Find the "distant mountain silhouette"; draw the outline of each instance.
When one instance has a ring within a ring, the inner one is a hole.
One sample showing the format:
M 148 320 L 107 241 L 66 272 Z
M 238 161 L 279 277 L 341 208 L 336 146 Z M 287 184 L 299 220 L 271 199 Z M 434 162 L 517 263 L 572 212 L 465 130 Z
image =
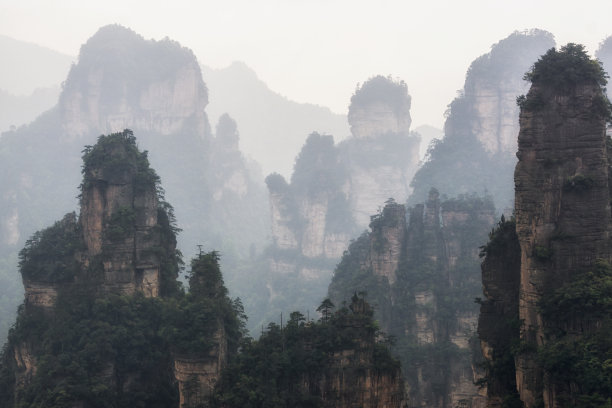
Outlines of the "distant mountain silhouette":
M 335 114 L 329 108 L 311 104 L 294 102 L 270 89 L 257 75 L 252 69 L 242 62 L 235 62 L 226 68 L 218 69 L 202 66 L 204 80 L 209 90 L 210 102 L 206 109 L 212 123 L 216 123 L 218 117 L 227 111 L 237 121 L 240 128 L 241 138 L 241 150 L 262 164 L 264 174 L 278 172 L 288 177 L 291 173 L 294 160 L 307 136 L 314 131 L 324 134 L 331 134 L 337 142 L 350 135 L 346 115 Z

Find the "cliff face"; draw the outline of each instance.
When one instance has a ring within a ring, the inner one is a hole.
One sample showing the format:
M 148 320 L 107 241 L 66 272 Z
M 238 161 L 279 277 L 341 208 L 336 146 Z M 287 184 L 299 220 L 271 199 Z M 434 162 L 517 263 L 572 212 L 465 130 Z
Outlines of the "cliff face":
M 204 132 L 209 125 L 204 110 L 208 102 L 208 97 L 196 59 L 190 51 L 169 40 L 165 40 L 158 45 L 145 41 L 130 30 L 116 25 L 101 28 L 81 49 L 78 65 L 74 65 L 64 86 L 59 105 L 64 137 L 69 139 L 86 137 L 93 133 L 120 131 L 127 127 L 168 136 L 182 129 L 187 120 L 194 118 L 200 131 Z M 118 57 L 110 64 L 100 60 L 100 51 L 109 52 Z M 140 72 L 130 72 L 126 69 L 129 59 L 139 65 Z M 164 58 L 164 65 L 159 64 L 160 58 Z M 137 54 L 128 57 L 137 48 Z M 173 55 L 164 55 L 169 50 Z
M 160 260 L 153 249 L 161 246 L 158 221 L 158 198 L 156 189 L 157 177 L 142 165 L 142 159 L 131 145 L 107 138 L 101 139 L 96 147 L 85 151 L 84 162 L 80 221 L 88 256 L 91 260 L 98 256 L 102 258 L 104 273 L 104 288 L 110 292 L 130 295 L 139 292 L 149 297 L 158 297 L 160 289 Z M 133 136 L 126 131 L 122 136 L 128 139 Z
M 528 76 L 533 83 L 529 93 L 519 100 L 521 106 L 518 163 L 515 170 L 516 236 L 508 234 L 500 244 L 496 233 L 488 247 L 504 245 L 515 248 L 504 255 L 493 250 L 483 263 L 483 282 L 487 299 L 483 306 L 480 329 L 483 348 L 491 366 L 506 364 L 497 350 L 510 348 L 511 339 L 520 339 L 520 347 L 513 352 L 514 364 L 508 363 L 503 375 L 508 376 L 508 367 L 515 372 L 518 395 L 526 407 L 543 406 L 548 407 L 577 406 L 588 397 L 598 402 L 608 391 L 607 380 L 588 382 L 593 370 L 597 372 L 606 357 L 596 352 L 589 355 L 583 354 L 587 343 L 606 348 L 600 335 L 612 326 L 606 316 L 611 307 L 594 287 L 606 288 L 601 279 L 609 274 L 610 246 L 610 217 L 609 156 L 606 140 L 606 121 L 610 114 L 609 105 L 603 94 L 604 74 L 598 63 L 591 60 L 580 45 L 568 44 L 559 51 L 551 50 L 538 61 Z M 496 387 L 490 406 L 495 406 L 499 398 L 499 377 L 494 370 L 488 382 Z M 492 333 L 495 318 L 502 330 L 513 335 L 506 341 Z M 561 361 L 572 359 L 565 371 L 560 369 Z M 598 304 L 596 313 L 587 305 Z M 588 369 L 584 368 L 585 360 L 590 361 Z M 502 294 L 498 287 L 506 288 L 507 292 Z
M 545 342 L 545 323 L 538 308 L 538 303 L 547 289 L 559 287 L 562 282 L 568 282 L 573 274 L 593 266 L 593 259 L 610 259 L 610 193 L 608 183 L 608 167 L 605 134 L 605 122 L 598 114 L 598 105 L 602 100 L 602 92 L 598 84 L 575 85 L 566 93 L 545 85 L 535 83 L 527 97 L 529 101 L 539 98 L 547 102 L 540 109 L 524 109 L 521 113 L 521 132 L 519 136 L 519 160 L 515 172 L 517 233 L 521 249 L 521 275 L 519 316 L 524 322 L 520 338 L 529 345 L 540 346 Z M 554 388 L 549 384 L 543 384 L 543 378 L 533 353 L 526 353 L 517 357 L 517 384 L 521 398 L 529 406 L 533 406 L 541 392 L 553 399 L 547 403 L 554 407 Z M 568 239 L 557 239 L 565 233 Z
M 350 108 L 348 118 L 352 135 L 357 138 L 374 138 L 389 133 L 409 133 L 411 123 L 410 110 L 410 103 L 403 104 L 398 110 L 386 101 L 374 100 L 369 103 Z
M 24 305 L 9 337 L 0 368 L 0 390 L 3 396 L 2 407 L 30 404 L 50 406 L 60 398 L 74 406 L 87 406 L 102 399 L 118 406 L 160 403 L 169 406 L 194 407 L 208 399 L 230 354 L 236 352 L 241 326 L 238 304 L 230 300 L 224 287 L 216 253 L 202 254 L 191 263 L 189 295 L 183 292 L 177 280 L 181 259 L 176 247 L 175 227 L 172 209 L 160 196 L 159 178 L 149 166 L 146 153 L 139 152 L 132 131 L 99 137 L 97 145 L 85 147 L 83 155 L 80 216 L 69 214 L 49 228 L 34 234 L 20 253 L 20 268 L 26 292 Z
M 335 146 L 332 136 L 310 135 L 296 160 L 292 177 L 289 184 L 278 173 L 267 177 L 271 210 L 271 227 L 273 245 L 268 249 L 264 268 L 267 295 L 271 302 L 253 307 L 251 309 L 265 309 L 269 320 L 288 307 L 312 311 L 328 284 L 334 266 L 348 247 L 349 241 L 361 229 L 367 226 L 373 213 L 390 197 L 402 203 L 410 193 L 409 182 L 419 162 L 419 136 L 410 132 L 410 97 L 405 83 L 388 77 L 377 76 L 366 81 L 353 95 L 349 109 L 349 121 L 354 136 Z M 272 311 L 270 307 L 276 301 L 288 302 Z M 392 275 L 394 266 L 390 265 L 387 272 Z M 384 259 L 371 261 L 385 264 Z
M 346 191 L 347 184 L 345 167 L 341 162 L 332 136 L 313 133 L 308 138 L 297 159 L 290 184 L 280 174 L 272 174 L 265 179 L 268 186 L 271 218 L 272 245 L 266 249 L 261 259 L 258 272 L 265 283 L 256 299 L 246 305 L 253 313 L 255 323 L 259 325 L 265 321 L 277 318 L 283 310 L 290 308 L 300 310 L 314 310 L 329 281 L 334 265 L 342 254 L 355 230 Z M 253 288 L 249 285 L 248 289 L 251 293 Z
M 450 196 L 475 192 L 479 193 L 486 189 L 494 198 L 497 209 L 504 210 L 513 208 L 512 174 L 516 161 L 515 155 L 519 128 L 516 98 L 527 90 L 528 84 L 522 80 L 524 74 L 541 54 L 555 45 L 552 34 L 541 30 L 532 30 L 525 32 L 516 32 L 492 46 L 491 51 L 474 60 L 468 69 L 463 90 L 450 104 L 444 128 L 444 138 L 432 144 L 425 163 L 419 168 L 410 184 L 414 190 L 409 201 L 412 205 L 424 201 L 431 187 L 435 187 L 443 194 Z
M 204 356 L 174 355 L 174 376 L 178 384 L 179 396 L 179 407 L 198 407 L 207 405 L 221 374 L 222 369 L 226 367 L 228 361 L 227 336 L 220 321 L 219 323 L 220 329 L 213 335 L 214 343 L 214 347 Z
M 377 318 L 383 330 L 398 339 L 393 351 L 402 363 L 403 373 L 409 392 L 409 407 L 452 407 L 464 405 L 475 407 L 484 407 L 484 397 L 473 383 L 479 374 L 473 364 L 478 360 L 480 354 L 474 343 L 477 315 L 472 299 L 479 293 L 478 250 L 479 242 L 483 242 L 489 227 L 493 223 L 494 209 L 490 200 L 470 197 L 441 201 L 436 191 L 432 190 L 428 202 L 411 208 L 407 220 L 405 207 L 390 201 L 378 215 L 373 216 L 370 224 L 371 232 L 352 243 L 336 270 L 328 292 L 333 302 L 340 302 L 354 292 L 367 291 L 368 295 L 377 305 Z
M 103 27 L 82 46 L 78 62 L 70 70 L 57 105 L 28 125 L 3 134 L 0 140 L 0 206 L 3 210 L 0 220 L 0 257 L 1 279 L 16 267 L 17 252 L 31 234 L 59 218 L 68 210 L 77 206 L 81 149 L 86 145 L 93 145 L 98 135 L 130 128 L 138 134 L 140 147 L 152 152 L 149 158 L 167 185 L 165 197 L 174 203 L 177 217 L 184 221 L 180 244 L 186 256 L 192 256 L 199 243 L 223 251 L 225 264 L 233 266 L 260 250 L 266 240 L 269 218 L 265 186 L 260 171 L 239 152 L 237 140 L 228 144 L 226 139 L 238 136 L 236 123 L 233 130 L 223 124 L 214 135 L 210 128 L 205 110 L 208 98 L 197 60 L 191 51 L 168 39 L 159 41 L 147 40 L 129 29 L 113 25 Z M 92 191 L 92 200 L 102 199 L 104 194 L 118 194 L 123 187 L 115 185 L 108 191 Z M 13 299 L 6 309 L 14 310 L 20 300 L 19 290 L 11 290 L 7 296 Z M 2 287 L 19 287 L 19 282 L 2 282 Z M 0 335 L 9 329 L 0 318 Z M 122 267 L 112 266 L 118 272 Z
M 411 98 L 408 94 L 406 84 L 402 81 L 397 81 L 377 75 L 366 82 L 352 95 L 348 118 L 353 138 L 348 139 L 339 145 L 343 162 L 346 163 L 349 183 L 349 197 L 353 217 L 360 227 L 366 227 L 369 221 L 369 216 L 377 210 L 382 203 L 391 198 L 404 203 L 411 191 L 409 184 L 417 168 L 419 161 L 419 136 L 410 132 L 411 119 L 410 114 Z

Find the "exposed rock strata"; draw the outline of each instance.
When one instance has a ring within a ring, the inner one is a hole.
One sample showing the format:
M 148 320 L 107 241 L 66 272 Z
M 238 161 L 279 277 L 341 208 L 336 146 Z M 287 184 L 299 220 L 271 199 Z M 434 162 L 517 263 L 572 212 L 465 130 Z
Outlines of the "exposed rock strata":
M 610 239 L 611 218 L 610 209 L 610 155 L 606 138 L 606 120 L 609 116 L 609 108 L 601 87 L 606 79 L 597 62 L 591 60 L 580 46 L 569 44 L 559 51 L 551 50 L 538 61 L 528 75 L 533 84 L 527 95 L 519 100 L 521 106 L 518 161 L 515 171 L 516 234 L 507 228 L 514 226 L 502 222 L 485 248 L 487 256 L 483 265 L 483 283 L 486 299 L 482 306 L 479 330 L 484 355 L 488 362 L 489 407 L 499 407 L 504 399 L 517 397 L 528 408 L 539 406 L 552 407 L 575 406 L 591 386 L 588 398 L 597 398 L 603 384 L 587 383 L 577 374 L 568 378 L 555 369 L 546 368 L 571 352 L 563 350 L 564 341 L 575 344 L 605 328 L 610 323 L 590 315 L 581 303 L 599 302 L 582 282 L 580 295 L 564 293 L 563 302 L 550 304 L 561 290 L 567 290 L 582 276 L 608 264 L 612 255 Z M 574 370 L 582 364 L 578 353 L 566 370 Z M 570 304 L 578 315 L 558 311 L 565 304 Z M 597 367 L 599 355 L 595 353 L 588 357 L 590 366 Z M 557 354 L 550 354 L 552 344 L 555 349 Z
M 598 85 L 587 84 L 573 87 L 568 94 L 560 94 L 557 90 L 534 84 L 527 98 L 538 96 L 547 102 L 545 107 L 538 111 L 524 109 L 521 113 L 521 131 L 519 135 L 519 161 L 515 172 L 517 233 L 521 249 L 519 318 L 524 322 L 521 334 L 521 340 L 536 347 L 544 344 L 544 323 L 537 304 L 546 290 L 568 282 L 572 274 L 593 266 L 594 259 L 610 259 L 610 193 L 608 183 L 608 167 L 605 134 L 605 121 L 591 116 L 598 109 L 594 105 L 601 96 L 601 90 Z M 521 398 L 529 408 L 534 406 L 540 395 L 553 395 L 553 401 L 545 401 L 554 407 L 554 389 L 546 384 L 533 354 L 525 353 L 517 357 L 517 385 Z M 571 186 L 581 180 L 589 180 L 587 191 L 581 191 L 581 186 Z M 567 234 L 567 239 L 554 239 L 561 234 Z
M 317 286 L 317 291 L 325 287 L 335 265 L 347 248 L 351 238 L 361 229 L 366 228 L 372 215 L 390 198 L 403 203 L 411 191 L 409 184 L 419 162 L 419 136 L 410 132 L 410 99 L 405 82 L 377 75 L 365 82 L 352 96 L 349 111 L 349 121 L 353 135 L 338 145 L 334 145 L 332 136 L 310 135 L 296 160 L 291 182 L 287 183 L 279 174 L 272 175 L 267 178 L 269 193 L 273 247 L 269 249 L 268 265 L 269 281 L 280 275 L 297 277 L 297 282 L 286 283 L 297 288 L 304 279 Z M 314 309 L 323 293 L 312 293 L 306 301 L 300 301 L 280 308 Z M 394 265 L 391 261 L 385 271 L 393 281 Z M 370 261 L 383 264 L 389 262 L 383 258 Z M 391 251 L 399 251 L 396 244 Z M 269 286 L 280 285 L 272 282 Z
M 370 233 L 361 237 L 351 245 L 336 270 L 328 292 L 333 302 L 340 302 L 354 292 L 367 291 L 369 299 L 377 305 L 376 314 L 382 329 L 397 338 L 396 355 L 400 358 L 410 398 L 409 407 L 451 407 L 460 406 L 483 407 L 486 399 L 473 383 L 479 374 L 473 362 L 478 360 L 480 354 L 474 343 L 478 313 L 472 301 L 479 291 L 478 245 L 484 238 L 495 216 L 492 202 L 474 197 L 441 201 L 437 192 L 432 189 L 428 202 L 409 209 L 407 219 L 405 206 L 389 201 L 381 212 L 372 218 Z
M 206 406 L 218 380 L 221 374 L 221 371 L 227 364 L 228 355 L 226 335 L 220 324 L 221 328 L 213 335 L 214 346 L 209 352 L 207 356 L 202 356 L 176 355 L 174 358 L 174 376 L 178 382 L 179 394 L 179 407 L 193 407 Z
M 182 220 L 181 246 L 186 256 L 192 256 L 199 243 L 223 251 L 225 264 L 235 266 L 241 260 L 263 250 L 269 221 L 267 199 L 263 177 L 254 164 L 242 156 L 238 148 L 237 130 L 221 126 L 214 136 L 205 111 L 208 101 L 208 92 L 202 79 L 198 61 L 190 50 L 169 39 L 147 40 L 130 29 L 116 25 L 101 27 L 81 48 L 79 57 L 66 79 L 57 105 L 30 124 L 4 134 L 0 141 L 0 206 L 3 210 L 0 220 L 1 264 L 8 260 L 12 265 L 19 249 L 30 235 L 48 225 L 77 204 L 81 152 L 84 145 L 94 145 L 97 136 L 129 128 L 138 134 L 140 147 L 151 151 L 150 160 L 166 183 L 166 198 L 174 203 L 177 217 Z M 141 289 L 154 294 L 155 268 L 146 268 L 147 262 L 140 253 L 138 260 L 142 262 L 143 282 L 138 288 L 126 288 L 127 292 Z M 107 267 L 120 274 L 108 279 L 127 280 L 132 278 L 121 276 L 121 261 L 117 258 Z M 101 201 L 105 195 L 123 194 L 119 184 L 106 191 L 91 192 Z M 10 309 L 15 309 L 21 295 L 16 295 Z M 102 250 L 102 241 L 93 250 Z M 139 231 L 134 239 L 142 240 Z
M 200 337 L 172 343 L 180 352 L 172 353 L 165 337 L 180 330 L 161 326 L 169 323 L 164 316 L 144 316 L 139 320 L 128 313 L 176 313 L 182 298 L 178 294 L 178 257 L 171 208 L 167 203 L 160 202 L 158 177 L 149 166 L 146 153 L 139 152 L 132 131 L 100 137 L 97 144 L 84 149 L 83 175 L 80 217 L 72 212 L 50 227 L 34 235 L 20 254 L 20 266 L 26 293 L 24 305 L 4 353 L 0 374 L 0 384 L 7 400 L 21 405 L 27 398 L 46 402 L 48 397 L 37 388 L 40 381 L 49 381 L 50 370 L 62 370 L 67 361 L 98 381 L 84 386 L 82 393 L 76 393 L 69 387 L 61 391 L 77 406 L 86 405 L 87 395 L 96 392 L 96 383 L 104 386 L 110 398 L 121 399 L 121 394 L 134 392 L 136 401 L 146 401 L 149 394 L 169 401 L 175 391 L 183 407 L 195 407 L 207 400 L 228 359 L 229 342 L 226 330 L 229 299 L 221 277 L 216 254 L 198 257 L 199 272 L 193 272 L 190 280 L 191 298 L 200 310 L 216 303 L 224 305 L 214 310 L 216 321 L 212 326 L 200 315 L 201 320 L 188 322 Z M 63 323 L 58 319 L 66 319 L 74 325 L 66 328 L 76 338 L 70 346 L 62 346 L 62 352 L 47 347 L 47 342 L 68 342 L 54 327 Z M 116 344 L 120 337 L 122 343 L 137 344 L 138 351 L 131 350 L 137 357 L 126 363 L 116 359 L 125 351 L 124 344 Z M 82 366 L 78 355 L 97 356 L 97 362 Z M 64 371 L 50 387 L 59 388 L 67 375 Z M 157 372 L 143 373 L 140 358 L 154 365 L 143 368 Z M 153 383 L 162 388 L 138 394 Z M 162 302 L 171 295 L 177 296 L 167 306 Z M 210 339 L 201 337 L 206 330 L 211 330 Z M 41 380 L 36 376 L 40 370 L 47 380 Z M 108 310 L 114 310 L 108 322 Z M 99 348 L 102 341 L 104 353 Z M 90 337 L 95 332 L 95 341 Z
M 494 197 L 496 207 L 510 214 L 514 199 L 512 175 L 516 160 L 515 156 L 519 126 L 516 98 L 528 90 L 528 83 L 522 80 L 524 74 L 544 51 L 554 46 L 554 37 L 549 33 L 538 29 L 522 32 L 515 32 L 492 46 L 490 52 L 481 56 L 472 62 L 467 72 L 463 89 L 449 105 L 444 126 L 444 138 L 433 143 L 430 147 L 425 163 L 420 167 L 411 181 L 412 193 L 410 203 L 415 204 L 426 200 L 429 189 L 434 186 L 443 194 L 450 196 L 487 191 Z

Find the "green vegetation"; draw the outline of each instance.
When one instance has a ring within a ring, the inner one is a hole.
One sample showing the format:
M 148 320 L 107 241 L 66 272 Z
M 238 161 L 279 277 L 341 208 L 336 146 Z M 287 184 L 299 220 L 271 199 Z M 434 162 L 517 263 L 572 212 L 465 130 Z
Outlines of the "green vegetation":
M 551 33 L 540 30 L 532 30 L 525 32 L 515 32 L 492 47 L 490 53 L 483 55 L 472 63 L 467 74 L 464 89 L 447 108 L 443 139 L 431 143 L 424 163 L 416 173 L 411 183 L 414 191 L 409 201 L 410 206 L 426 200 L 430 187 L 436 187 L 442 195 L 450 197 L 468 193 L 489 194 L 494 198 L 496 207 L 500 209 L 512 208 L 514 200 L 513 177 L 516 158 L 513 151 L 489 152 L 476 136 L 478 131 L 480 114 L 474 110 L 478 102 L 479 91 L 488 90 L 507 89 L 508 84 L 517 84 L 516 94 L 522 92 L 519 79 L 540 55 L 555 44 Z M 503 126 L 500 121 L 497 126 Z
M 513 215 L 510 220 L 507 220 L 503 214 L 500 221 L 489 233 L 489 239 L 486 244 L 480 247 L 480 257 L 482 258 L 489 255 L 499 256 L 505 253 L 508 243 L 516 237 L 516 221 Z
M 516 231 L 516 222 L 513 216 L 509 221 L 502 216 L 500 222 L 489 232 L 489 240 L 486 245 L 482 246 L 480 256 L 485 258 L 482 265 L 484 292 L 488 297 L 484 300 L 477 298 L 476 302 L 481 305 L 478 327 L 479 341 L 485 341 L 489 346 L 489 359 L 483 360 L 480 366 L 485 369 L 485 376 L 478 381 L 478 385 L 486 385 L 489 397 L 501 398 L 503 408 L 519 408 L 523 406 L 518 394 L 516 384 L 516 375 L 515 358 L 519 353 L 527 351 L 528 344 L 520 341 L 521 320 L 519 319 L 518 302 L 520 255 L 520 248 Z M 492 279 L 491 273 L 496 273 Z
M 601 61 L 589 57 L 583 45 L 570 43 L 557 50 L 553 48 L 547 51 L 532 67 L 524 76 L 525 80 L 531 81 L 537 87 L 532 87 L 527 96 L 522 95 L 517 98 L 517 104 L 523 109 L 530 111 L 537 111 L 546 105 L 545 99 L 541 94 L 543 86 L 552 89 L 556 92 L 567 93 L 578 85 L 595 84 L 602 88 L 602 93 L 594 96 L 590 112 L 593 118 L 603 118 L 608 121 L 612 120 L 612 105 L 605 94 L 605 87 L 609 75 L 604 71 Z
M 15 396 L 18 406 L 68 407 L 80 401 L 91 407 L 126 407 L 139 406 L 164 407 L 177 405 L 177 392 L 172 370 L 172 357 L 174 353 L 193 356 L 207 356 L 215 342 L 227 340 L 229 353 L 235 353 L 244 331 L 244 313 L 239 300 L 230 300 L 220 275 L 217 253 L 199 255 L 191 264 L 190 279 L 194 292 L 185 293 L 181 291 L 171 297 L 157 298 L 145 298 L 141 295 L 127 296 L 112 294 L 99 294 L 94 286 L 87 282 L 66 286 L 61 290 L 52 315 L 36 308 L 22 308 L 16 323 L 10 332 L 8 345 L 29 344 L 38 362 L 37 373 L 29 384 Z M 6 348 L 0 373 L 0 389 L 7 387 L 5 406 L 10 406 L 13 380 L 15 373 Z M 215 339 L 215 334 L 222 327 L 227 339 Z
M 346 171 L 340 164 L 338 158 L 338 152 L 334 145 L 333 137 L 329 135 L 321 135 L 315 132 L 309 135 L 305 143 L 295 161 L 293 172 L 291 179 L 291 185 L 296 193 L 312 197 L 322 193 L 338 193 L 339 190 L 347 176 Z
M 80 265 L 76 258 L 77 252 L 84 249 L 81 239 L 81 231 L 80 226 L 76 221 L 76 215 L 72 213 L 65 216 L 63 220 L 56 223 L 52 226 L 36 233 L 27 241 L 24 247 L 19 253 L 19 267 L 24 279 L 37 282 L 59 283 L 73 280 L 80 270 Z
M 106 232 L 108 238 L 112 241 L 119 241 L 134 233 L 135 219 L 136 215 L 134 209 L 131 207 L 121 206 L 111 216 L 106 226 L 105 232 Z
M 167 323 L 164 329 L 164 334 L 174 352 L 185 355 L 194 355 L 205 356 L 218 339 L 213 336 L 222 328 L 227 338 L 229 353 L 235 353 L 238 347 L 238 343 L 244 332 L 244 326 L 246 318 L 240 299 L 230 299 L 224 285 L 222 276 L 219 266 L 219 255 L 214 251 L 209 253 L 201 254 L 192 260 L 189 275 L 189 292 L 167 302 L 167 306 L 165 310 Z
M 554 48 L 549 49 L 533 66 L 532 69 L 525 74 L 524 79 L 530 81 L 535 84 L 539 84 L 552 87 L 559 90 L 567 90 L 571 87 L 582 84 L 595 83 L 603 87 L 607 84 L 607 80 L 608 76 L 603 69 L 601 62 L 590 58 L 586 51 L 584 46 L 579 44 L 570 43 L 561 47 L 559 51 Z
M 545 295 L 539 305 L 544 319 L 548 322 L 546 330 L 547 341 L 538 351 L 538 358 L 547 373 L 556 384 L 564 400 L 562 404 L 575 407 L 606 407 L 612 405 L 612 336 L 612 268 L 607 261 L 598 260 L 590 271 L 577 273 L 570 282 Z
M 241 345 L 241 351 L 224 372 L 218 384 L 213 406 L 226 407 L 323 407 L 324 381 L 334 381 L 334 375 L 341 375 L 343 383 L 357 384 L 358 379 L 370 372 L 374 375 L 394 375 L 400 365 L 388 352 L 385 341 L 376 343 L 375 338 L 382 338 L 372 317 L 373 311 L 361 296 L 354 295 L 349 306 L 343 306 L 333 312 L 331 302 L 324 302 L 320 308 L 326 312 L 319 321 L 309 321 L 299 312 L 293 312 L 283 327 L 271 322 L 258 340 L 246 339 Z M 342 372 L 338 372 L 338 358 L 346 358 L 351 363 L 343 366 Z M 341 357 L 342 351 L 354 351 Z M 324 395 L 328 401 L 334 396 Z
M 409 382 L 413 400 L 417 401 L 447 394 L 452 380 L 451 367 L 470 366 L 472 357 L 471 350 L 460 348 L 451 341 L 450 334 L 461 331 L 458 321 L 459 316 L 474 315 L 478 312 L 473 299 L 481 294 L 480 264 L 475 249 L 483 242 L 490 227 L 488 218 L 482 214 L 494 214 L 494 209 L 491 198 L 472 195 L 462 196 L 439 203 L 436 192 L 432 191 L 427 210 L 436 215 L 436 209 L 457 216 L 456 220 L 444 226 L 437 223 L 440 218 L 425 218 L 422 204 L 412 208 L 398 268 L 396 272 L 396 281 L 391 285 L 386 277 L 378 275 L 368 266 L 367 261 L 373 252 L 380 253 L 385 243 L 381 242 L 383 228 L 397 226 L 398 204 L 389 199 L 385 208 L 372 218 L 370 233 L 365 233 L 350 244 L 349 248 L 336 268 L 328 293 L 332 302 L 338 304 L 350 297 L 351 293 L 367 291 L 370 300 L 376 307 L 376 318 L 385 331 L 396 340 L 391 351 L 401 362 L 404 378 Z M 427 341 L 417 337 L 417 317 L 426 320 L 425 327 L 432 330 L 431 339 Z M 454 262 L 449 264 L 446 251 L 452 247 Z M 427 224 L 423 223 L 424 218 L 429 220 Z
M 555 45 L 554 36 L 550 33 L 543 30 L 534 29 L 525 31 L 516 31 L 504 39 L 493 45 L 490 52 L 478 58 L 470 65 L 466 78 L 466 88 L 470 88 L 479 82 L 484 82 L 495 85 L 509 77 L 518 78 L 525 70 L 525 68 L 530 66 L 541 54 Z
M 592 177 L 579 174 L 569 178 L 564 182 L 563 186 L 563 190 L 567 192 L 572 191 L 580 193 L 586 192 L 592 188 L 594 184 L 594 181 Z
M 375 102 L 383 102 L 389 104 L 398 114 L 409 111 L 411 104 L 411 98 L 408 92 L 407 84 L 402 80 L 395 80 L 390 76 L 386 77 L 379 75 L 368 79 L 363 85 L 357 84 L 355 92 L 351 98 L 351 102 L 349 108 L 349 118 L 356 108 L 363 108 Z
M 473 110 L 472 102 L 467 96 L 460 96 L 451 103 L 445 126 L 445 138 L 441 140 L 434 140 L 430 145 L 423 165 L 419 168 L 410 184 L 415 189 L 409 200 L 409 204 L 415 204 L 426 200 L 430 189 L 434 187 L 446 196 L 457 196 L 461 194 L 489 194 L 494 198 L 496 207 L 503 208 L 513 203 L 514 193 L 512 187 L 513 173 L 516 162 L 515 157 L 504 152 L 492 153 L 486 151 L 482 144 L 473 133 L 471 121 L 477 115 Z
M 159 188 L 160 180 L 155 171 L 150 167 L 147 151 L 139 152 L 136 142 L 136 138 L 131 130 L 127 129 L 122 132 L 100 136 L 95 146 L 85 146 L 82 157 L 83 162 L 82 169 L 83 181 L 81 185 L 81 194 L 94 183 L 99 180 L 113 181 L 117 182 L 133 178 L 136 189 L 142 190 Z
M 149 166 L 146 154 L 138 151 L 132 132 L 128 130 L 121 133 L 100 137 L 96 146 L 86 148 L 84 155 L 82 192 L 96 182 L 103 188 L 106 181 L 133 184 L 134 193 L 157 194 L 157 224 L 142 238 L 147 243 L 138 254 L 142 259 L 149 257 L 160 265 L 160 298 L 146 298 L 138 292 L 131 296 L 114 293 L 101 286 L 101 274 L 118 241 L 134 235 L 138 220 L 142 215 L 136 206 L 118 206 L 104 225 L 105 238 L 101 254 L 88 258 L 80 225 L 74 212 L 50 227 L 33 235 L 19 255 L 21 272 L 25 280 L 54 285 L 58 295 L 52 309 L 29 304 L 21 306 L 17 320 L 11 330 L 0 360 L 0 407 L 71 407 L 77 405 L 92 407 L 165 407 L 178 405 L 178 392 L 173 372 L 173 358 L 178 354 L 199 358 L 206 357 L 219 342 L 227 342 L 229 354 L 235 353 L 244 331 L 244 313 L 240 301 L 229 299 L 222 277 L 217 252 L 199 254 L 192 262 L 189 274 L 190 291 L 186 294 L 177 278 L 182 265 L 182 255 L 176 248 L 176 223 L 172 207 L 163 198 L 157 175 Z M 14 349 L 27 353 L 37 369 L 15 394 L 15 382 L 24 372 L 17 365 Z M 140 249 L 129 247 L 136 252 Z
M 72 66 L 68 79 L 63 86 L 65 91 L 62 96 L 71 94 L 75 91 L 87 92 L 90 85 L 89 78 L 90 72 L 100 72 L 102 75 L 100 87 L 101 95 L 101 104 L 100 109 L 103 114 L 112 111 L 117 103 L 125 98 L 130 105 L 135 107 L 140 106 L 138 99 L 140 95 L 151 83 L 163 81 L 173 77 L 182 68 L 188 66 L 199 73 L 199 69 L 192 51 L 167 38 L 160 41 L 147 40 L 130 29 L 117 25 L 109 25 L 102 28 L 81 47 L 79 55 L 79 63 Z

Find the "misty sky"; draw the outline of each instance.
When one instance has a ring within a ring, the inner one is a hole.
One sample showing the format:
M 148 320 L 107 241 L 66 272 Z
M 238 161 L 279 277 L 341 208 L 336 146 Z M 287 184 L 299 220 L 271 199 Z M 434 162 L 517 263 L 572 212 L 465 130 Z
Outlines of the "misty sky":
M 36 43 L 76 57 L 80 46 L 103 25 L 117 23 L 127 26 L 147 38 L 160 39 L 167 36 L 194 50 L 200 62 L 215 68 L 221 68 L 236 60 L 244 61 L 274 90 L 297 102 L 309 102 L 327 106 L 338 113 L 345 113 L 356 84 L 376 74 L 391 75 L 405 80 L 413 99 L 412 109 L 413 127 L 426 123 L 442 128 L 444 111 L 463 84 L 464 76 L 471 61 L 489 50 L 491 45 L 516 30 L 539 28 L 553 32 L 559 44 L 574 42 L 585 44 L 592 53 L 605 37 L 612 34 L 612 0 L 555 1 L 543 0 L 402 0 L 363 1 L 359 0 L 222 0 L 217 1 L 187 0 L 106 0 L 97 2 L 86 0 L 0 0 L 0 33 L 17 39 Z

